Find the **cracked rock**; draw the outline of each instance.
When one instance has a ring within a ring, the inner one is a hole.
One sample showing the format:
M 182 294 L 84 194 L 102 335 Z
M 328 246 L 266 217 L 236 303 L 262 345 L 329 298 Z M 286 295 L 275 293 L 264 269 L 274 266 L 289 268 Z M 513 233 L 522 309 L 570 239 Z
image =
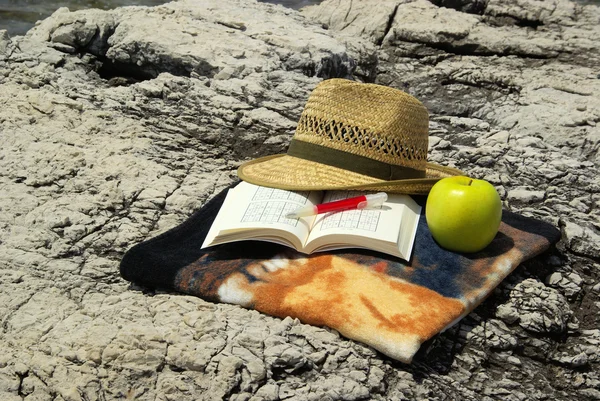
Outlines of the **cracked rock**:
M 527 279 L 515 286 L 512 290 L 509 302 L 499 306 L 497 313 L 498 317 L 509 324 L 518 323 L 521 327 L 534 333 L 557 334 L 562 334 L 566 332 L 571 321 L 573 314 L 565 298 L 558 292 L 532 279 Z
M 12 37 L 0 29 L 0 348 L 0 400 L 361 400 L 419 399 L 424 400 L 552 400 L 596 399 L 600 390 L 598 256 L 600 116 L 600 42 L 600 7 L 563 0 L 503 0 L 443 2 L 389 0 L 377 2 L 328 0 L 299 12 L 279 6 L 244 0 L 183 0 L 154 7 L 129 7 L 106 11 L 60 9 L 25 35 Z M 562 229 L 564 236 L 554 249 L 519 266 L 474 312 L 424 345 L 411 365 L 402 365 L 327 328 L 309 326 L 290 318 L 280 320 L 232 305 L 208 303 L 202 299 L 129 285 L 118 276 L 118 262 L 129 247 L 178 225 L 235 179 L 236 167 L 250 158 L 285 152 L 308 94 L 321 79 L 338 76 L 386 85 L 414 94 L 430 111 L 429 161 L 462 169 L 469 176 L 488 179 L 499 190 L 506 209 L 546 221 Z
M 564 227 L 565 239 L 568 245 L 574 252 L 590 256 L 596 258 L 600 258 L 600 230 L 593 225 L 588 225 L 588 226 L 577 224 L 571 221 L 566 221 Z

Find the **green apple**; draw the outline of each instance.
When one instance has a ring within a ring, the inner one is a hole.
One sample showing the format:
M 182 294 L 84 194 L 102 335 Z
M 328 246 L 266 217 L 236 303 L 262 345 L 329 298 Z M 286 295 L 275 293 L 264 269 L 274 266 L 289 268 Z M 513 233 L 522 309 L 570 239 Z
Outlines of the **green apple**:
M 502 205 L 499 194 L 491 184 L 484 180 L 473 179 L 465 176 L 454 176 L 441 179 L 433 186 L 428 196 L 426 204 L 426 220 L 433 237 L 440 246 L 453 251 L 464 252 L 477 252 L 489 245 L 496 235 L 500 225 L 502 214 Z

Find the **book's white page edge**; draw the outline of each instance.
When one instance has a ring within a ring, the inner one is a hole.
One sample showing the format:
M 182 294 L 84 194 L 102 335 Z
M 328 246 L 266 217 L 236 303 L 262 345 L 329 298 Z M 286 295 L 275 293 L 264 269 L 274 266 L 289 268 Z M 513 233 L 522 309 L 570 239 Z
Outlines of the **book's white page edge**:
M 224 215 L 230 206 L 228 205 L 236 195 L 236 190 L 239 186 L 239 184 L 234 187 L 229 189 L 221 206 L 217 215 L 214 220 L 200 249 L 203 249 L 210 246 L 219 233 L 220 225 L 222 219 Z
M 413 249 L 421 213 L 422 207 L 413 200 L 410 196 L 406 196 L 408 199 L 404 205 L 405 209 L 403 221 L 402 220 L 398 241 L 399 251 L 407 261 L 410 261 L 411 254 Z
M 208 248 L 214 240 L 218 234 L 220 225 L 219 223 L 220 219 L 227 209 L 226 206 L 234 191 L 234 188 L 228 190 L 225 198 L 222 205 L 213 222 L 210 228 L 200 249 Z

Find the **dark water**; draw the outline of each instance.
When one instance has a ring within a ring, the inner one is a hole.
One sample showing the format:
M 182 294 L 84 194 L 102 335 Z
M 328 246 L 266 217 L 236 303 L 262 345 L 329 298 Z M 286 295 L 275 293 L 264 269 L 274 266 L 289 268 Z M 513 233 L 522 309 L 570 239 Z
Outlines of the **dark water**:
M 6 29 L 11 36 L 24 34 L 34 25 L 37 20 L 41 20 L 49 16 L 57 9 L 61 7 L 67 7 L 72 11 L 89 8 L 111 9 L 121 6 L 130 6 L 134 5 L 155 6 L 169 2 L 169 0 L 101 0 L 97 1 L 91 0 L 61 0 L 57 1 L 45 0 L 0 0 L 0 29 Z M 264 2 L 279 4 L 288 7 L 297 9 L 307 5 L 319 3 L 322 0 L 261 0 Z
M 7 29 L 11 36 L 23 34 L 33 26 L 37 20 L 43 19 L 49 16 L 57 9 L 61 7 L 67 7 L 72 11 L 89 8 L 111 9 L 116 7 L 134 5 L 155 6 L 169 2 L 169 0 L 62 0 L 55 1 L 48 0 L 0 0 L 0 29 Z M 307 5 L 320 3 L 323 0 L 258 0 L 265 2 L 277 4 L 296 9 L 300 8 Z M 600 0 L 578 0 L 577 3 L 600 5 Z

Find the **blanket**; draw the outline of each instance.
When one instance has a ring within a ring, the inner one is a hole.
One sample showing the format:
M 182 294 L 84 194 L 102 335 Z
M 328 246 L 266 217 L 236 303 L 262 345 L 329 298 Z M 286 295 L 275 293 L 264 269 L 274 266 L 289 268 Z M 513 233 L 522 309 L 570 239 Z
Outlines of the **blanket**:
M 423 213 L 420 218 L 412 257 L 409 262 L 367 250 L 352 249 L 309 255 L 302 254 L 283 246 L 266 242 L 244 241 L 199 249 L 224 199 L 224 190 L 180 225 L 156 237 L 132 247 L 124 256 L 120 265 L 120 274 L 127 280 L 146 287 L 168 289 L 201 297 L 207 301 L 237 304 L 280 318 L 290 317 L 297 318 L 304 323 L 333 328 L 346 337 L 369 345 L 386 355 L 409 364 L 422 343 L 453 325 L 476 307 L 510 273 L 522 262 L 543 252 L 560 238 L 560 232 L 550 224 L 504 210 L 499 233 L 485 250 L 472 254 L 459 254 L 442 249 L 432 238 Z

